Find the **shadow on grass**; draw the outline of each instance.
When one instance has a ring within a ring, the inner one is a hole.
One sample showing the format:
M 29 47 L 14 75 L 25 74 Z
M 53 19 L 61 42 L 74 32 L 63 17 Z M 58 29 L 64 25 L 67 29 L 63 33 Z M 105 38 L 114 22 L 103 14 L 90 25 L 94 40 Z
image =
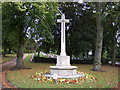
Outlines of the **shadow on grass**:
M 9 70 L 11 70 L 15 71 L 13 70 L 18 70 L 29 69 L 33 69 L 29 67 L 22 67 L 20 68 L 14 67 Z

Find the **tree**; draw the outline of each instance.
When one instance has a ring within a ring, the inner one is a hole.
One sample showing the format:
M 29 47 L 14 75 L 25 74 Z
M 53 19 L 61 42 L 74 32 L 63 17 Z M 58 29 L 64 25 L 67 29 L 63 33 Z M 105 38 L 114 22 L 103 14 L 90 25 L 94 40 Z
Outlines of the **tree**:
M 116 3 L 112 3 L 108 2 L 109 3 L 97 3 L 96 10 L 97 8 L 97 15 L 96 19 L 98 20 L 96 20 L 97 26 L 97 32 L 96 45 L 96 49 L 95 53 L 94 62 L 93 69 L 91 70 L 97 71 L 101 71 L 101 62 L 102 50 L 102 46 L 103 44 L 103 50 L 104 50 L 103 52 L 107 50 L 108 50 L 109 46 L 108 43 L 112 46 L 110 47 L 112 52 L 112 64 L 115 64 L 115 60 L 116 48 L 117 38 L 116 40 L 116 35 L 119 28 L 118 23 L 118 18 L 119 16 L 117 10 L 118 12 L 119 5 L 118 3 L 114 4 Z M 107 45 L 106 42 L 103 42 L 103 28 L 108 30 L 104 30 L 104 40 L 106 39 L 107 41 Z M 107 38 L 105 38 L 108 33 L 109 37 L 110 38 L 105 39 Z M 115 16 L 115 19 L 113 19 L 113 16 Z M 105 43 L 106 45 L 106 47 L 104 47 Z M 116 10 L 113 9 L 117 8 L 116 9 Z M 107 25 L 107 29 L 106 27 Z
M 11 17 L 9 21 L 9 18 L 7 18 L 3 19 L 4 23 L 4 27 L 7 23 L 6 29 L 8 25 L 10 30 L 11 29 L 12 32 L 15 32 L 16 36 L 16 40 L 18 40 L 18 47 L 17 58 L 16 63 L 17 61 L 16 68 L 19 69 L 24 68 L 23 59 L 22 61 L 23 57 L 25 41 L 25 38 L 34 38 L 32 39 L 37 40 L 36 38 L 40 37 L 41 35 L 43 40 L 44 38 L 44 37 L 48 36 L 48 38 L 52 38 L 52 36 L 50 32 L 51 29 L 50 28 L 51 25 L 55 23 L 52 23 L 54 19 L 54 15 L 57 10 L 57 4 L 53 2 L 54 3 L 41 3 L 37 2 L 39 3 L 21 2 L 8 2 L 6 3 L 7 2 L 3 3 L 3 8 L 5 8 L 7 8 L 5 9 L 7 10 L 3 9 L 3 13 L 4 11 L 3 17 L 4 15 L 5 14 Z M 48 21 L 48 16 L 47 16 L 49 13 L 49 19 Z M 51 24 L 47 23 L 50 22 Z M 5 4 L 5 7 L 4 6 Z M 8 22 L 5 22 L 6 21 Z
M 104 33 L 103 49 L 105 51 L 107 51 L 107 58 L 111 58 L 112 64 L 113 65 L 115 65 L 116 59 L 115 58 L 118 51 L 117 50 L 119 46 L 118 44 L 119 42 L 118 43 L 119 33 L 120 35 L 119 30 L 119 23 L 118 25 L 119 21 L 118 21 L 120 16 L 119 13 L 119 3 L 114 3 L 116 2 L 113 3 L 109 2 L 106 8 L 108 9 L 106 10 L 104 20 L 105 20 L 104 25 L 104 30 L 105 28 Z
M 94 62 L 92 70 L 95 71 L 101 71 L 101 56 L 102 50 L 103 36 L 103 27 L 102 23 L 103 25 L 102 21 L 103 13 L 101 11 L 102 7 L 102 3 L 98 2 L 96 4 L 96 8 L 97 14 L 96 19 L 97 31 L 96 44 L 95 54 L 94 58 Z
M 5 55 L 7 52 L 6 53 L 7 49 L 8 49 L 16 50 L 17 44 L 17 42 L 16 37 L 17 37 L 16 34 L 11 30 L 14 30 L 13 23 L 14 25 L 13 18 L 13 13 L 10 7 L 9 8 L 10 4 L 6 3 L 4 4 L 2 4 L 2 47 L 4 51 L 3 54 L 4 57 Z
M 112 66 L 114 66 L 116 61 L 117 47 L 119 47 L 119 45 L 117 46 L 118 43 L 117 40 L 120 34 L 119 31 L 120 26 L 119 25 L 119 18 L 120 20 L 119 10 L 120 6 L 119 8 L 120 4 L 118 3 L 111 3 L 111 6 L 110 11 L 107 17 L 110 19 L 107 20 L 111 26 L 111 45 L 110 43 L 111 47 L 111 57 L 112 61 L 111 59 L 112 63 Z M 111 18 L 114 16 L 116 18 Z

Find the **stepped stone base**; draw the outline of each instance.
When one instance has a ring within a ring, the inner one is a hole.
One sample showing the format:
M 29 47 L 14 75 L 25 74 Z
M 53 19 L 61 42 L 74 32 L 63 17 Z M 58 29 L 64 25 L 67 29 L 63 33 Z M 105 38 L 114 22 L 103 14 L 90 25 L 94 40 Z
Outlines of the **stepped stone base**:
M 76 73 L 76 71 L 77 67 L 75 66 L 50 66 L 51 72 L 51 74 L 55 74 L 63 76 L 64 75 L 75 75 Z
M 57 78 L 75 78 L 82 77 L 85 75 L 79 74 L 78 75 L 76 71 L 77 67 L 75 66 L 70 66 L 70 56 L 57 56 L 57 62 L 56 66 L 50 66 L 50 74 L 46 74 L 42 75 L 45 76 L 53 78 L 55 74 L 56 76 L 57 74 Z
M 63 76 L 58 75 L 57 78 L 75 78 L 84 77 L 84 75 L 80 74 L 76 74 L 74 75 L 61 75 Z M 50 78 L 54 78 L 54 74 L 44 74 L 42 75 Z

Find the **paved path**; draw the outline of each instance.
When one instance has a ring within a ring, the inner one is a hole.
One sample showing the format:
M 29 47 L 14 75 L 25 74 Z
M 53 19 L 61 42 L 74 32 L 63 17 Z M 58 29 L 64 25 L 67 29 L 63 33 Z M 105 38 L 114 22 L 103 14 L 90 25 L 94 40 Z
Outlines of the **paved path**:
M 10 69 L 13 68 L 16 65 L 16 58 L 14 58 L 13 60 L 8 61 L 2 64 L 0 64 L 0 67 L 2 70 L 0 70 L 0 89 L 1 89 L 1 87 L 3 88 L 8 88 L 9 87 L 9 88 L 13 88 L 8 86 L 8 85 L 5 85 L 6 83 L 4 83 L 6 80 L 5 80 L 5 73 Z M 23 56 L 23 61 L 27 57 L 28 54 L 24 54 L 24 56 Z M 2 85 L 2 86 L 1 86 Z
M 0 64 L 0 68 L 2 68 L 2 72 L 6 70 L 8 70 L 14 66 L 16 65 L 16 58 L 14 58 L 14 59 L 6 62 L 2 64 Z

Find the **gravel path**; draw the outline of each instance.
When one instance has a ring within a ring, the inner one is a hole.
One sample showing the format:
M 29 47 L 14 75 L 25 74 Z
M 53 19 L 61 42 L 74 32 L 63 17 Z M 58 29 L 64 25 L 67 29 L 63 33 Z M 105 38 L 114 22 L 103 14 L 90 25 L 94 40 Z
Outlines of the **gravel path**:
M 0 64 L 0 68 L 3 70 L 0 70 L 0 89 L 3 88 L 14 88 L 9 85 L 10 84 L 5 83 L 6 81 L 5 74 L 9 69 L 13 68 L 16 64 L 16 58 L 14 58 L 14 59 L 6 62 L 2 64 Z M 24 54 L 23 59 L 24 60 L 28 55 L 29 54 Z

